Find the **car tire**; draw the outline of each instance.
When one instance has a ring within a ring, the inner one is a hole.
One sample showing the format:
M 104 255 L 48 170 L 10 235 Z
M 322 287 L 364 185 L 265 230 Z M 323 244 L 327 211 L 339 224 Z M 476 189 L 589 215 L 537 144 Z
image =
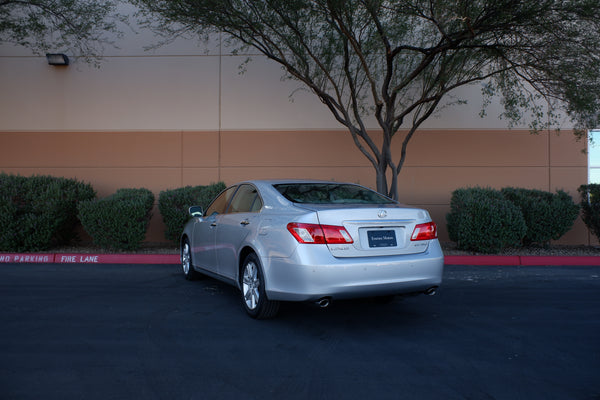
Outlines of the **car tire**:
M 242 303 L 246 311 L 252 318 L 259 319 L 267 319 L 272 318 L 278 313 L 280 304 L 278 301 L 274 301 L 268 300 L 265 291 L 265 282 L 264 277 L 259 259 L 255 253 L 250 253 L 245 259 L 242 265 L 240 277 L 240 286 Z
M 188 239 L 186 238 L 182 241 L 181 256 L 181 260 L 183 272 L 186 279 L 191 281 L 200 278 L 200 274 L 193 267 L 191 247 Z

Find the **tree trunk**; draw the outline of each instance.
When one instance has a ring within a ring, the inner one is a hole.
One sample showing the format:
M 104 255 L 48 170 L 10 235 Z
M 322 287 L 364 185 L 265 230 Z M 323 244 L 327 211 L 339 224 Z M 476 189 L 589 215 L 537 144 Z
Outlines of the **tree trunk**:
M 381 166 L 381 165 L 375 166 L 376 176 L 376 190 L 380 193 L 384 195 L 389 197 L 394 200 L 399 200 L 398 183 L 398 173 L 394 168 L 390 168 L 391 172 L 390 181 L 388 187 L 388 178 L 387 173 L 388 165 Z
M 389 191 L 387 195 L 391 198 L 395 200 L 399 200 L 398 183 L 398 172 L 396 171 L 392 168 L 391 171 L 391 181 Z
M 387 166 L 381 166 L 379 165 L 375 167 L 376 171 L 376 190 L 380 193 L 386 195 L 388 195 L 388 189 L 386 173 Z

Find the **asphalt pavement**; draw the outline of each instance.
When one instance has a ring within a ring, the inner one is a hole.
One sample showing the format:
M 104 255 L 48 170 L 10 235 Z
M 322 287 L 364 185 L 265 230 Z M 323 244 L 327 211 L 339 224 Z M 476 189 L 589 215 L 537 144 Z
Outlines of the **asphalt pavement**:
M 183 279 L 178 265 L 50 264 L 10 264 L 0 264 L 0 399 L 421 399 L 600 399 L 600 266 L 569 267 L 551 266 L 446 266 L 443 285 L 437 295 L 411 297 L 384 305 L 369 301 L 338 302 L 323 310 L 308 304 L 286 304 L 275 320 L 255 321 L 244 314 L 236 289 L 209 278 L 191 283 Z

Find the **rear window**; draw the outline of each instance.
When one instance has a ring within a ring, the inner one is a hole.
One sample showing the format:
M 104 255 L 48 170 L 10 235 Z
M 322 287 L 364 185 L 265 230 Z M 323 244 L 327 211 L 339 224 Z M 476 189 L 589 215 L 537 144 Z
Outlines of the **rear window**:
M 357 185 L 347 184 L 321 183 L 303 183 L 299 184 L 291 183 L 289 184 L 277 184 L 273 186 L 287 199 L 295 203 L 326 204 L 392 204 L 396 202 L 372 190 Z

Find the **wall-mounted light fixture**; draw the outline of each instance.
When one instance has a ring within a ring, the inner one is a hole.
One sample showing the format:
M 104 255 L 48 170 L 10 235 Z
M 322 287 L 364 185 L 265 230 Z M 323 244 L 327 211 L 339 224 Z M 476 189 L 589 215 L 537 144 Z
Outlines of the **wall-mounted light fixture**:
M 49 65 L 58 66 L 65 66 L 69 65 L 69 59 L 66 54 L 58 53 L 47 53 L 46 56 Z

